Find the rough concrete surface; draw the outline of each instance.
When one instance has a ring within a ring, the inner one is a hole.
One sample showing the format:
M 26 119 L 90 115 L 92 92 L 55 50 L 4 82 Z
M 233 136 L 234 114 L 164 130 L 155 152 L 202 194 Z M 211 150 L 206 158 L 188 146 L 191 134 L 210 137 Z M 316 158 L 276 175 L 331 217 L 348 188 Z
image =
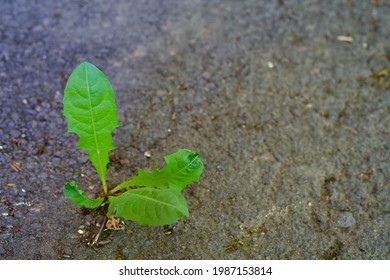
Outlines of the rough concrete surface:
M 99 1 L 3 0 L 0 4 L 0 249 L 0 259 L 390 259 L 390 40 L 390 6 L 388 1 L 297 1 L 200 1 Z M 172 226 L 158 227 L 142 227 L 132 222 L 125 222 L 123 230 L 103 232 L 96 247 L 87 246 L 97 233 L 104 218 L 103 212 L 77 208 L 63 196 L 63 185 L 73 178 L 91 198 L 101 191 L 100 181 L 84 152 L 74 148 L 78 137 L 68 133 L 62 110 L 63 89 L 72 70 L 82 61 L 90 61 L 104 71 L 115 89 L 120 126 L 114 133 L 114 144 L 119 147 L 111 153 L 107 177 L 111 188 L 136 173 L 136 167 L 151 168 L 155 159 L 162 163 L 163 156 L 184 148 L 200 152 L 206 165 L 201 181 L 190 185 L 184 191 L 191 217 L 182 219 Z M 145 157 L 145 151 L 150 152 L 151 158 Z

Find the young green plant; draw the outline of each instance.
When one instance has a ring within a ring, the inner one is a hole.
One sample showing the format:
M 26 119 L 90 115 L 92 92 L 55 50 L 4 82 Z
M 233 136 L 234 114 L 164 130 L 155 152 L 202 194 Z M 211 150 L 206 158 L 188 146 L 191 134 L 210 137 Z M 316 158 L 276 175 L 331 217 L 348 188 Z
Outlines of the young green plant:
M 64 114 L 68 123 L 68 131 L 77 134 L 79 138 L 78 148 L 86 151 L 101 180 L 104 195 L 95 199 L 88 198 L 78 187 L 75 181 L 68 182 L 64 188 L 64 195 L 78 206 L 89 208 L 97 208 L 108 204 L 107 217 L 114 216 L 137 222 L 142 225 L 148 225 L 155 226 L 171 224 L 177 221 L 183 216 L 189 216 L 187 204 L 182 191 L 189 183 L 199 181 L 203 169 L 203 165 L 200 155 L 196 152 L 185 149 L 180 150 L 165 157 L 166 166 L 159 170 L 155 162 L 153 171 L 138 169 L 138 174 L 109 190 L 106 181 L 106 172 L 109 159 L 109 152 L 117 147 L 112 146 L 112 131 L 120 125 L 117 118 L 114 92 L 108 79 L 97 67 L 90 63 L 84 61 L 73 71 L 69 78 L 65 89 L 63 102 L 64 108 Z

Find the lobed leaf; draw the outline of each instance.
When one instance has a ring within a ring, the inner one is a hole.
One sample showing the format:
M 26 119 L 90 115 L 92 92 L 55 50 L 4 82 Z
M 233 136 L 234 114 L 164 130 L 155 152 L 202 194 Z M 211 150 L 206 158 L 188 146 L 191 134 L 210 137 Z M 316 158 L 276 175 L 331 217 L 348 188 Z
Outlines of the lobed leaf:
M 186 149 L 182 149 L 177 152 L 165 157 L 166 166 L 160 170 L 146 171 L 138 168 L 138 175 L 131 178 L 131 180 L 124 182 L 117 187 L 117 189 L 134 186 L 156 187 L 161 189 L 172 188 L 176 189 L 180 191 L 190 183 L 199 181 L 201 175 L 203 170 L 203 165 L 200 154 Z
M 187 205 L 185 198 L 181 195 L 180 191 L 173 189 L 164 189 L 143 188 L 139 189 L 131 189 L 119 196 L 109 198 L 109 204 L 107 216 L 110 217 L 115 211 L 115 216 L 130 220 L 137 222 L 141 225 L 159 226 L 164 225 L 171 224 L 175 222 L 184 215 L 189 216 Z
M 96 208 L 100 206 L 103 202 L 104 200 L 103 196 L 96 199 L 91 199 L 84 195 L 84 192 L 78 189 L 78 187 L 75 181 L 69 181 L 64 187 L 64 193 L 66 197 L 72 201 L 73 201 L 76 206 L 83 206 L 87 208 Z
M 64 114 L 68 123 L 68 131 L 76 133 L 79 137 L 79 143 L 78 148 L 86 150 L 90 159 L 97 171 L 102 182 L 106 194 L 106 167 L 109 161 L 108 155 L 109 151 L 115 148 L 112 144 L 112 131 L 119 126 L 116 111 L 114 92 L 109 81 L 103 73 L 97 67 L 92 64 L 87 62 L 83 62 L 73 71 L 68 80 L 64 93 L 63 106 L 64 104 Z

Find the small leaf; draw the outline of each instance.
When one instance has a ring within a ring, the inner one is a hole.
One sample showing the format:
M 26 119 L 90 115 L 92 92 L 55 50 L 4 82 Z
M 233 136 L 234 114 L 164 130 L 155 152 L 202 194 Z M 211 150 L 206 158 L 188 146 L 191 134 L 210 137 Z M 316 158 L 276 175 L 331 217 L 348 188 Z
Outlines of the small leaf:
M 76 206 L 83 206 L 87 208 L 96 208 L 100 206 L 103 202 L 104 198 L 100 197 L 94 200 L 89 198 L 85 196 L 83 191 L 79 190 L 77 185 L 75 181 L 70 181 L 65 185 L 64 189 L 64 193 L 66 197 L 72 201 L 73 201 Z
M 174 188 L 180 191 L 190 183 L 199 181 L 203 168 L 203 164 L 199 154 L 185 149 L 182 149 L 175 153 L 167 156 L 165 158 L 167 165 L 160 170 L 146 171 L 138 168 L 138 175 L 133 177 L 131 180 L 124 182 L 117 187 L 117 189 L 134 186 L 138 186 L 155 187 L 163 189 L 168 188 Z
M 110 217 L 113 212 L 116 211 L 114 216 L 137 222 L 141 225 L 157 226 L 171 224 L 175 222 L 184 215 L 189 216 L 186 200 L 177 189 L 164 189 L 142 188 L 140 189 L 132 189 L 119 196 L 109 198 L 109 204 L 107 216 Z
M 106 194 L 106 167 L 109 160 L 108 155 L 109 151 L 115 148 L 112 144 L 112 131 L 119 126 L 116 111 L 114 92 L 109 81 L 106 77 L 97 67 L 92 64 L 87 62 L 83 62 L 73 71 L 68 80 L 64 93 L 63 106 L 64 104 L 64 114 L 68 123 L 68 131 L 76 133 L 79 137 L 79 143 L 78 148 L 86 150 L 90 159 L 97 171 L 102 182 Z

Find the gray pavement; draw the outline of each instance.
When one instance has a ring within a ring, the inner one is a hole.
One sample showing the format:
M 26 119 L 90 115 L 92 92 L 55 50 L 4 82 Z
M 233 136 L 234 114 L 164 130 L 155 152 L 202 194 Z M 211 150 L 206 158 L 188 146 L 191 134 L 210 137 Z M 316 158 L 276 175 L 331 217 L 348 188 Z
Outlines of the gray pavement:
M 384 1 L 106 1 L 49 1 L 5 0 L 0 3 L 0 196 L 0 259 L 390 259 L 390 80 L 390 6 Z M 98 246 L 92 248 L 87 245 L 97 233 L 104 218 L 103 213 L 75 207 L 63 196 L 63 185 L 73 178 L 91 198 L 101 190 L 100 181 L 84 152 L 74 149 L 78 137 L 68 134 L 62 111 L 63 89 L 72 70 L 82 61 L 90 61 L 104 71 L 115 89 L 120 126 L 114 133 L 114 143 L 119 148 L 111 153 L 107 177 L 111 188 L 136 173 L 136 167 L 152 168 L 154 160 L 163 161 L 163 156 L 184 148 L 201 152 L 206 167 L 201 181 L 186 188 L 185 193 L 191 216 L 167 227 L 144 227 L 126 221 L 124 230 L 103 232 Z

